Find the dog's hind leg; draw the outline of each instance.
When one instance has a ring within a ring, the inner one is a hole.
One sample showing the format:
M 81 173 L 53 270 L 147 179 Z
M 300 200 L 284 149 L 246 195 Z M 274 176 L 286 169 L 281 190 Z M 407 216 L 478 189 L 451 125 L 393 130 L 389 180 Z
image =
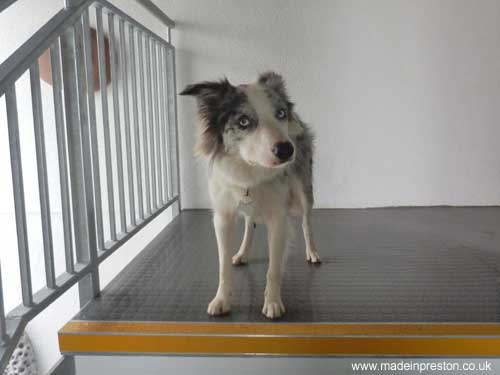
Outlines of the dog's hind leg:
M 243 239 L 238 252 L 232 257 L 232 265 L 243 265 L 247 264 L 248 260 L 248 252 L 251 246 L 255 224 L 253 222 L 248 216 L 245 216 L 245 227 Z
M 321 263 L 319 255 L 316 248 L 312 233 L 310 217 L 311 217 L 311 211 L 309 210 L 303 214 L 303 220 L 302 225 L 304 237 L 306 245 L 306 261 L 313 263 Z
M 315 243 L 312 232 L 311 217 L 312 206 L 304 193 L 301 193 L 300 199 L 302 207 L 302 225 L 303 233 L 305 241 L 306 249 L 306 261 L 317 264 L 321 262 L 318 252 L 317 252 Z

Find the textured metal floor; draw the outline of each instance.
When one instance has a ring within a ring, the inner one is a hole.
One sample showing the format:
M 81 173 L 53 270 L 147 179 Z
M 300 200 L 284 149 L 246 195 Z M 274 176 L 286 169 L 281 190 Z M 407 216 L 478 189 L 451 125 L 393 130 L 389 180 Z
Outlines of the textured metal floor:
M 315 210 L 313 216 L 314 229 L 323 264 L 316 266 L 305 263 L 302 234 L 296 221 L 297 234 L 293 247 L 288 251 L 283 286 L 283 300 L 288 311 L 281 321 L 296 322 L 500 322 L 500 208 L 439 208 L 413 208 L 338 210 Z M 248 266 L 234 268 L 233 310 L 229 316 L 210 318 L 205 310 L 217 287 L 217 252 L 210 211 L 185 211 L 154 240 L 103 292 L 101 297 L 86 307 L 75 320 L 122 321 L 268 322 L 261 313 L 267 264 L 266 229 L 258 225 Z

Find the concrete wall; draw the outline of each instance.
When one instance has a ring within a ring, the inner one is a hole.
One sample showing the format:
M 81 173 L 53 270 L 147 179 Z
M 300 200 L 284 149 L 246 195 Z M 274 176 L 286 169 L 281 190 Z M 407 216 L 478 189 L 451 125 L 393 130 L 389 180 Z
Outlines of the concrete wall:
M 207 1 L 193 0 L 173 1 L 166 0 L 157 2 L 178 24 L 175 33 L 178 55 L 178 89 L 189 83 L 226 76 L 234 83 L 253 81 L 259 71 L 273 69 L 283 74 L 288 81 L 289 90 L 300 114 L 317 132 L 315 188 L 317 207 L 349 207 L 419 205 L 497 205 L 500 201 L 500 148 L 497 143 L 500 136 L 500 43 L 499 2 L 495 0 L 421 0 L 323 0 L 309 1 L 287 0 L 219 0 Z M 208 207 L 209 201 L 205 182 L 206 166 L 191 157 L 196 119 L 193 99 L 179 98 L 182 153 L 183 204 L 187 207 Z

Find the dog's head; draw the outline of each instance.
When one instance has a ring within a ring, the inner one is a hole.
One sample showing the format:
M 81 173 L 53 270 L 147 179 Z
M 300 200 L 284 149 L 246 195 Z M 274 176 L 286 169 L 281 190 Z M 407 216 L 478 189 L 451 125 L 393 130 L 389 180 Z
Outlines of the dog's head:
M 221 151 L 239 157 L 250 165 L 268 168 L 281 168 L 293 161 L 295 157 L 295 145 L 293 141 L 293 135 L 301 133 L 301 128 L 293 112 L 293 106 L 286 91 L 285 84 L 281 76 L 272 72 L 267 72 L 259 76 L 257 82 L 250 84 L 234 86 L 226 79 L 218 81 L 200 83 L 187 86 L 180 94 L 195 96 L 197 100 L 199 114 L 202 121 L 203 128 L 196 148 L 197 153 L 204 156 L 211 156 Z

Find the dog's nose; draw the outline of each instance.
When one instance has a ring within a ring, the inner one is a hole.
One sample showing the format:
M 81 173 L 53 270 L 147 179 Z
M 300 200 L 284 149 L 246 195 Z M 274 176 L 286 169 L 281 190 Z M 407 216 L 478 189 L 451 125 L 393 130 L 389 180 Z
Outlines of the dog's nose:
M 290 159 L 294 152 L 294 147 L 291 142 L 285 141 L 287 142 L 279 142 L 275 144 L 272 150 L 273 154 L 282 162 L 286 161 Z

